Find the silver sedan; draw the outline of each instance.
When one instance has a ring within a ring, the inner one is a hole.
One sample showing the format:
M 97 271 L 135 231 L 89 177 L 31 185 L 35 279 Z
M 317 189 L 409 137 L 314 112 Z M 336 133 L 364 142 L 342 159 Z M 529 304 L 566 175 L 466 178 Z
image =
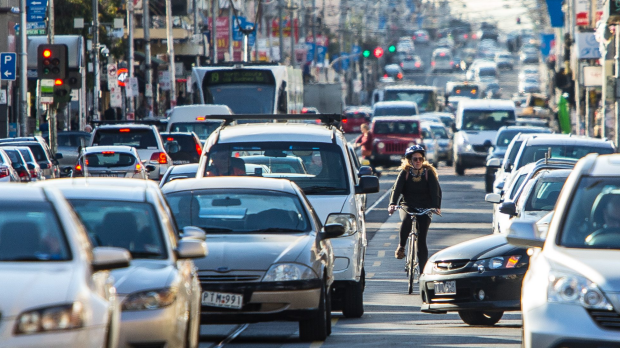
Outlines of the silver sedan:
M 152 165 L 145 165 L 140 158 L 136 149 L 128 146 L 96 146 L 85 148 L 79 158 L 72 175 L 74 177 L 82 177 L 86 176 L 97 177 L 114 177 L 125 178 L 148 179 L 149 172 L 157 169 Z
M 87 228 L 90 239 L 95 245 L 120 247 L 129 250 L 133 258 L 132 267 L 112 272 L 122 308 L 120 340 L 120 347 L 150 346 L 183 347 L 197 347 L 199 331 L 200 287 L 192 258 L 202 258 L 206 256 L 205 234 L 201 232 L 179 240 L 177 231 L 156 183 L 149 180 L 83 178 L 79 179 L 62 179 L 41 183 L 46 186 L 55 186 L 66 196 Z

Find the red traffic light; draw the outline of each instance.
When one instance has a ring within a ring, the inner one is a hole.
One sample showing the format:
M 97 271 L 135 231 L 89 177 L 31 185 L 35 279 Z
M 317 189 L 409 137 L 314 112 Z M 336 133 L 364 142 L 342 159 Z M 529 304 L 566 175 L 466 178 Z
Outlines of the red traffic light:
M 383 56 L 384 52 L 384 50 L 380 47 L 376 47 L 373 52 L 374 56 L 377 58 L 379 58 Z
M 61 79 L 55 79 L 54 84 L 57 86 L 62 86 L 64 83 L 65 82 Z
M 51 57 L 52 53 L 51 50 L 47 49 L 43 50 L 43 57 L 47 58 Z

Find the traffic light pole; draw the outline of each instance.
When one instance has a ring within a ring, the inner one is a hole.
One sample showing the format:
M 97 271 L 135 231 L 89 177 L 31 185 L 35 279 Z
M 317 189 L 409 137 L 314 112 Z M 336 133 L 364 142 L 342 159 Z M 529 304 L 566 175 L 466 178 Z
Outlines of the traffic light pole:
M 147 102 L 147 106 L 149 111 L 145 117 L 148 117 L 152 108 L 153 95 L 152 76 L 152 62 L 151 53 L 150 30 L 150 15 L 149 0 L 143 0 L 143 25 L 145 45 L 144 49 L 145 59 L 145 98 Z
M 175 60 L 173 32 L 172 14 L 171 5 L 171 1 L 166 1 L 166 16 L 167 38 L 168 60 L 168 67 L 170 78 L 170 109 L 173 109 L 176 105 L 176 85 L 175 64 Z
M 20 77 L 19 81 L 20 85 L 20 121 L 21 125 L 20 130 L 20 136 L 27 136 L 27 82 L 28 84 L 27 75 L 27 35 L 26 4 L 26 0 L 20 0 L 20 71 L 19 73 Z
M 129 50 L 128 59 L 128 74 L 129 78 L 126 83 L 130 84 L 131 83 L 129 79 L 134 77 L 134 22 L 133 24 L 134 16 L 134 7 L 133 0 L 127 1 L 128 23 L 128 39 L 129 43 L 128 52 Z M 134 97 L 130 95 L 129 99 L 128 112 L 134 115 Z
M 56 105 L 53 103 L 49 105 L 47 114 L 48 120 L 48 124 L 50 145 L 52 156 L 55 156 L 57 151 L 57 124 Z M 54 27 L 55 23 L 54 18 L 54 0 L 48 0 L 48 41 L 50 44 L 54 44 Z
M 93 115 L 92 120 L 96 121 L 100 120 L 99 113 L 100 75 L 100 65 L 99 56 L 100 52 L 99 37 L 98 0 L 92 0 L 92 7 L 93 23 L 92 27 L 93 33 L 92 43 L 93 61 L 94 84 L 93 89 L 93 99 L 92 103 Z

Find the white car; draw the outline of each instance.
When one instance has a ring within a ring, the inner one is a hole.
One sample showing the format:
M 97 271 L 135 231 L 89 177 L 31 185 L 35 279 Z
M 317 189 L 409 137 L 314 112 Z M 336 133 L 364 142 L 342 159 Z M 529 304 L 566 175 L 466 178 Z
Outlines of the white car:
M 129 266 L 131 258 L 127 251 L 119 248 L 93 247 L 84 228 L 71 207 L 59 191 L 55 189 L 3 183 L 0 195 L 0 295 L 0 347 L 70 347 L 81 348 L 85 347 L 102 348 L 116 347 L 119 333 L 119 303 L 109 270 Z
M 538 80 L 539 78 L 539 72 L 538 68 L 530 67 L 524 67 L 519 73 L 518 77 L 519 81 L 523 80 L 526 78 L 534 78 Z
M 207 104 L 198 104 L 192 105 L 177 106 L 173 108 L 168 119 L 168 124 L 165 132 L 195 132 L 201 141 L 205 141 L 211 133 L 221 125 L 222 120 L 209 119 L 204 117 L 205 115 L 232 114 L 232 110 L 227 105 Z
M 72 174 L 73 177 L 110 177 L 125 178 L 148 179 L 149 172 L 157 170 L 154 165 L 144 164 L 135 148 L 127 146 L 97 146 L 93 147 L 86 147 L 79 156 Z
M 192 259 L 206 257 L 205 233 L 196 228 L 186 227 L 183 232 L 188 236 L 180 238 L 167 204 L 161 200 L 161 191 L 156 183 L 148 180 L 122 179 L 75 178 L 69 179 L 47 180 L 41 186 L 58 188 L 70 203 L 87 229 L 88 235 L 94 244 L 128 249 L 133 259 L 130 267 L 111 272 L 122 312 L 119 343 L 119 347 L 150 346 L 157 345 L 175 347 L 198 347 L 201 289 Z
M 363 294 L 365 283 L 364 261 L 367 242 L 366 236 L 363 194 L 378 192 L 379 186 L 377 177 L 369 175 L 359 175 L 354 170 L 355 166 L 347 147 L 347 142 L 343 133 L 331 125 L 340 120 L 332 115 L 270 115 L 272 119 L 289 120 L 315 119 L 320 118 L 323 123 L 315 125 L 295 123 L 257 123 L 223 127 L 216 133 L 209 137 L 203 150 L 196 178 L 213 176 L 246 175 L 245 164 L 241 156 L 261 156 L 270 159 L 286 158 L 301 159 L 306 167 L 306 173 L 295 172 L 293 168 L 271 169 L 271 173 L 255 173 L 256 176 L 283 178 L 291 180 L 301 188 L 316 211 L 318 218 L 325 224 L 340 223 L 346 226 L 346 233 L 342 237 L 331 239 L 335 256 L 333 294 L 334 310 L 342 310 L 345 317 L 361 317 L 364 311 L 363 302 Z M 226 119 L 227 123 L 234 121 L 236 117 L 247 120 L 250 115 L 231 115 Z
M 523 323 L 523 347 L 616 347 L 620 345 L 620 332 L 617 327 L 620 320 L 620 230 L 620 154 L 606 155 L 589 154 L 578 162 L 565 184 L 559 198 L 545 238 L 541 238 L 536 222 L 517 221 L 512 224 L 507 238 L 510 244 L 533 249 L 529 268 L 523 280 L 521 303 Z

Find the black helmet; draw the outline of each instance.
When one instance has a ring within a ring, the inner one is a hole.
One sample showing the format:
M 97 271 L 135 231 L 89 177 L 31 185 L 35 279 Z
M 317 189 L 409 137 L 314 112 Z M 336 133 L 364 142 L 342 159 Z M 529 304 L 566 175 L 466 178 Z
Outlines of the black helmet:
M 413 145 L 406 149 L 405 156 L 407 158 L 411 156 L 415 153 L 419 153 L 424 156 L 425 156 L 425 150 L 423 146 L 419 145 Z

